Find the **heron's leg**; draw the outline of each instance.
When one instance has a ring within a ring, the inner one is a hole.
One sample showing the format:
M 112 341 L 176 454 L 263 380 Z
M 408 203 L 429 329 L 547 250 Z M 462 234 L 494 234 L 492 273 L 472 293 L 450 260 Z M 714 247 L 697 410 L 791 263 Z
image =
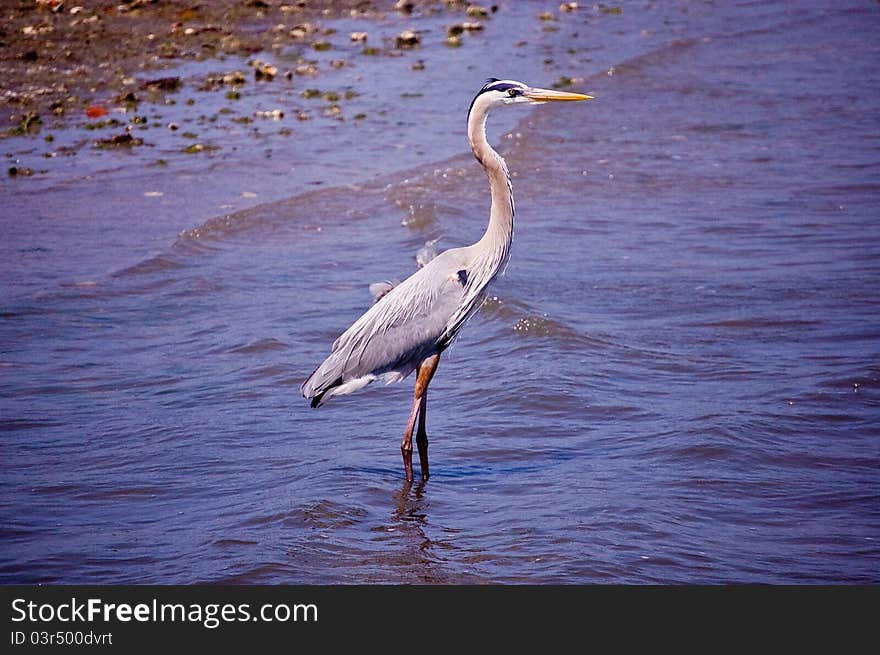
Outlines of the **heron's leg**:
M 420 399 L 416 396 L 413 403 L 408 423 L 401 442 L 401 450 L 405 471 L 406 479 L 409 483 L 413 481 L 412 460 L 412 436 L 419 409 Z
M 420 399 L 420 405 L 418 429 L 416 439 L 418 448 L 422 479 L 427 480 L 429 476 L 428 449 L 428 439 L 426 431 L 426 419 L 428 388 L 439 362 L 439 354 L 435 354 L 424 361 L 419 368 L 416 384 L 416 397 Z
M 428 454 L 428 439 L 425 426 L 426 422 L 427 394 L 427 388 L 419 401 L 420 407 L 419 414 L 418 427 L 416 439 L 418 450 L 422 479 L 427 480 L 429 475 Z
M 427 451 L 427 436 L 425 432 L 425 421 L 424 416 L 426 405 L 426 398 L 427 388 L 436 369 L 439 358 L 439 353 L 426 359 L 418 366 L 413 403 L 408 422 L 401 444 L 401 449 L 407 481 L 412 482 L 413 478 L 412 465 L 412 435 L 415 428 L 416 420 L 421 410 L 422 418 L 419 423 L 419 428 L 417 439 L 423 478 L 427 479 L 428 468 Z

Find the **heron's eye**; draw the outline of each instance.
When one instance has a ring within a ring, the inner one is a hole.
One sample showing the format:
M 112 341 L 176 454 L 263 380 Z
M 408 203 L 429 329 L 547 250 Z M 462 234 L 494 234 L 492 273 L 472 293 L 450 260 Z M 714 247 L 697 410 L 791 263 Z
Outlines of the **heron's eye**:
M 521 92 L 519 89 L 511 88 L 509 89 L 508 90 L 508 95 L 511 97 L 515 97 L 521 94 Z

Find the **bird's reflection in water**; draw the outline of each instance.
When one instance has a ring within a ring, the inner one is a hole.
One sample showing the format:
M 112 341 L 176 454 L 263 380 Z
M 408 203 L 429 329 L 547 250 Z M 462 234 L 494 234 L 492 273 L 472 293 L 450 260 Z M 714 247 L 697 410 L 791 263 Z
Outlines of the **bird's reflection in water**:
M 411 566 L 415 578 L 409 582 L 430 583 L 440 583 L 448 581 L 442 570 L 442 564 L 436 556 L 437 547 L 445 548 L 449 545 L 433 541 L 426 533 L 430 503 L 426 481 L 421 480 L 416 482 L 404 481 L 401 487 L 392 494 L 393 508 L 391 515 L 391 523 L 400 536 L 400 559 Z
M 423 480 L 414 483 L 405 480 L 401 488 L 393 494 L 394 508 L 392 519 L 396 528 L 409 533 L 416 529 L 421 537 L 426 540 L 423 529 L 427 522 L 427 515 L 426 511 L 428 503 L 425 491 L 427 482 Z

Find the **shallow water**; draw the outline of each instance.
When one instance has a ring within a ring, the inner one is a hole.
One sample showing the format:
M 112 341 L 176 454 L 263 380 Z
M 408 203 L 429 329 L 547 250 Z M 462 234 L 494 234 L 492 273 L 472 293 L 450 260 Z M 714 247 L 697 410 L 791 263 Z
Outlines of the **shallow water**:
M 0 402 L 3 457 L 0 574 L 2 582 L 121 583 L 440 583 L 880 582 L 880 392 L 880 237 L 876 213 L 880 176 L 880 13 L 868 3 L 626 5 L 621 16 L 588 10 L 560 16 L 548 33 L 531 3 L 503 3 L 486 32 L 457 50 L 442 48 L 442 21 L 420 51 L 338 72 L 370 81 L 353 110 L 368 114 L 358 127 L 318 118 L 302 128 L 309 139 L 217 133 L 223 148 L 209 157 L 144 166 L 157 153 L 100 153 L 103 174 L 83 177 L 63 165 L 33 179 L 4 181 Z M 339 333 L 370 304 L 369 283 L 408 275 L 425 241 L 446 248 L 473 242 L 484 229 L 489 201 L 483 175 L 465 148 L 464 115 L 474 91 L 489 74 L 547 86 L 562 73 L 586 79 L 575 87 L 598 97 L 593 103 L 505 112 L 490 119 L 490 134 L 513 170 L 518 222 L 511 263 L 487 303 L 444 357 L 430 391 L 431 481 L 406 487 L 398 448 L 413 382 L 362 391 L 312 411 L 297 389 Z M 416 56 L 427 63 L 424 72 L 408 72 Z M 406 21 L 389 17 L 389 34 Z

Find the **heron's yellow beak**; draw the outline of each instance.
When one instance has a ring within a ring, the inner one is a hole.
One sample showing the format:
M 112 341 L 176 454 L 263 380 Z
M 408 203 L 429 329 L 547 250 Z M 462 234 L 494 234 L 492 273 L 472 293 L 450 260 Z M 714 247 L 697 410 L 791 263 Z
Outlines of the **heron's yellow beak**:
M 572 101 L 579 101 L 593 99 L 593 97 L 589 95 L 538 88 L 530 88 L 524 92 L 524 95 L 530 99 L 539 102 Z

